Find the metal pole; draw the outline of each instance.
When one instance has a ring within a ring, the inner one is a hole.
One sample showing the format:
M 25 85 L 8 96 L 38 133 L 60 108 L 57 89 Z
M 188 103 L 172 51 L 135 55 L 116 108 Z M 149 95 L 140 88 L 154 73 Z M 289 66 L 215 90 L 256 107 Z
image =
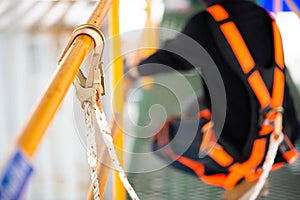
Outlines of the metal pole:
M 113 59 L 112 70 L 112 81 L 113 107 L 114 119 L 112 120 L 117 120 L 117 125 L 118 123 L 117 130 L 115 140 L 116 151 L 120 164 L 122 165 L 124 164 L 122 151 L 123 149 L 123 134 L 122 130 L 123 124 L 123 117 L 122 115 L 123 111 L 124 99 L 124 95 L 123 88 L 121 87 L 119 82 L 121 81 L 123 74 L 123 61 L 122 57 L 116 57 L 121 54 L 121 40 L 119 36 L 119 0 L 114 0 L 111 7 L 109 26 L 110 36 L 116 38 L 112 40 L 112 46 L 111 55 Z M 113 199 L 120 200 L 126 200 L 126 192 L 124 187 L 118 175 L 118 171 L 114 171 L 113 175 L 114 181 L 113 193 L 114 197 Z
M 17 140 L 17 146 L 22 149 L 25 154 L 31 159 L 32 159 L 45 133 L 64 97 L 78 72 L 82 62 L 89 51 L 93 44 L 93 40 L 89 36 L 83 35 L 77 38 L 74 42 L 65 58 L 62 61 L 54 75 L 50 83 L 42 97 L 22 131 Z
M 293 0 L 285 0 L 286 3 L 291 10 L 300 18 L 300 13 L 299 9 L 295 3 L 294 4 Z
M 55 114 L 61 103 L 80 68 L 91 47 L 93 47 L 93 38 L 87 35 L 79 35 L 73 42 L 68 51 L 60 63 L 50 82 L 41 98 L 38 102 L 31 116 L 21 132 L 7 155 L 3 166 L 4 172 L 0 177 L 0 197 L 5 194 L 1 192 L 7 191 L 5 195 L 16 195 L 16 199 L 19 194 L 10 194 L 12 193 L 19 193 L 28 179 L 29 175 L 25 174 L 30 171 L 31 165 L 30 163 L 41 142 L 44 135 Z M 102 0 L 97 3 L 87 23 L 101 27 L 107 14 L 112 0 Z M 14 188 L 13 192 L 8 194 L 6 187 Z M 22 168 L 18 168 L 21 161 L 24 165 L 25 162 L 27 166 Z M 24 168 L 24 173 L 20 179 L 20 173 Z M 11 178 L 10 182 L 7 182 L 7 178 Z M 17 184 L 18 189 L 15 189 Z
M 29 158 L 33 157 L 44 135 L 47 128 L 51 122 L 56 112 L 68 90 L 78 72 L 81 65 L 93 44 L 93 39 L 86 35 L 80 35 L 75 39 L 68 52 L 60 63 L 58 68 L 39 102 L 38 103 L 29 120 L 26 124 L 22 131 L 17 140 L 17 146 L 20 147 Z M 103 23 L 104 19 L 107 14 L 110 4 L 112 0 L 104 0 L 98 2 L 94 9 L 92 15 L 86 23 L 96 25 L 100 27 Z

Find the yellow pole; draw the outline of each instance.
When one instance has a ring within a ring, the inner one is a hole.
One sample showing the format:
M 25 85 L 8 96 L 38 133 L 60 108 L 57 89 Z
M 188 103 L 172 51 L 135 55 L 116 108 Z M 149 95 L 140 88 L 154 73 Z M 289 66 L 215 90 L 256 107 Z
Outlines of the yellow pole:
M 60 63 L 49 84 L 34 110 L 28 121 L 12 146 L 6 157 L 7 161 L 3 162 L 3 169 L 9 170 L 15 158 L 13 153 L 18 150 L 31 162 L 46 131 L 69 88 L 79 70 L 81 65 L 93 44 L 93 38 L 86 35 L 79 35 L 74 41 L 66 54 Z M 87 23 L 98 26 L 102 25 L 109 9 L 112 0 L 104 0 L 97 3 Z M 24 177 L 24 184 L 28 179 Z M 15 172 L 7 172 L 11 174 Z M 19 166 L 15 166 L 17 169 Z M 13 176 L 17 178 L 17 175 Z
M 149 28 L 149 30 L 147 30 L 142 38 L 144 45 L 146 41 L 146 43 L 149 46 L 158 48 L 159 44 L 159 33 L 158 28 L 159 24 L 155 23 L 152 19 L 152 15 L 155 11 L 152 10 L 152 0 L 146 0 L 147 5 L 145 9 L 147 16 L 146 21 L 145 28 Z M 157 49 L 153 48 L 149 48 L 149 49 L 142 50 L 141 58 L 139 59 L 143 59 L 149 56 L 154 53 Z M 147 46 L 146 44 L 145 46 Z
M 67 55 L 62 61 L 54 75 L 49 85 L 30 118 L 17 140 L 17 145 L 26 153 L 29 158 L 33 158 L 34 154 L 37 150 L 38 146 L 41 141 L 48 126 L 52 120 L 55 114 L 67 91 L 75 77 L 85 57 L 93 44 L 93 41 L 90 37 L 82 35 L 75 40 L 76 45 L 72 46 Z
M 300 13 L 299 9 L 295 3 L 294 4 L 293 0 L 285 0 L 286 3 L 293 12 L 300 18 Z
M 119 36 L 119 0 L 114 0 L 111 7 L 109 29 L 110 33 L 110 37 L 113 37 L 111 51 L 111 57 L 114 59 L 111 67 L 112 73 L 112 87 L 113 91 L 112 92 L 113 96 L 112 98 L 114 118 L 113 120 L 116 120 L 118 125 L 117 128 L 118 128 L 117 132 L 115 139 L 115 144 L 117 155 L 121 165 L 124 165 L 122 152 L 123 148 L 123 134 L 121 128 L 123 125 L 122 112 L 123 114 L 124 94 L 120 82 L 122 78 L 123 74 L 123 61 L 122 57 L 118 57 L 121 53 L 121 40 Z M 125 189 L 118 175 L 118 171 L 114 171 L 113 175 L 114 183 L 113 192 L 114 198 L 112 199 L 119 200 L 126 200 L 126 194 Z
M 81 65 L 93 44 L 93 39 L 86 35 L 80 35 L 75 39 L 68 52 L 60 63 L 57 70 L 54 75 L 44 94 L 38 103 L 29 120 L 26 124 L 21 133 L 17 139 L 17 146 L 19 146 L 29 158 L 33 158 L 35 152 L 44 135 L 47 128 L 51 122 L 56 112 L 68 90 L 78 72 Z M 92 24 L 97 26 L 101 26 L 107 13 L 111 0 L 105 0 L 98 2 L 91 16 L 87 22 L 88 24 Z
M 153 12 L 154 14 L 155 10 L 152 10 L 152 4 L 153 4 L 152 0 L 146 0 L 146 5 L 145 9 L 144 9 L 147 15 L 144 28 L 145 28 L 142 33 L 141 37 L 139 41 L 139 45 L 143 47 L 150 47 L 148 48 L 140 49 L 136 50 L 130 54 L 127 58 L 126 63 L 130 66 L 137 66 L 141 60 L 145 59 L 146 58 L 155 52 L 159 46 L 159 22 L 156 22 L 152 20 Z
M 274 11 L 276 15 L 282 10 L 282 0 L 274 0 L 273 5 Z

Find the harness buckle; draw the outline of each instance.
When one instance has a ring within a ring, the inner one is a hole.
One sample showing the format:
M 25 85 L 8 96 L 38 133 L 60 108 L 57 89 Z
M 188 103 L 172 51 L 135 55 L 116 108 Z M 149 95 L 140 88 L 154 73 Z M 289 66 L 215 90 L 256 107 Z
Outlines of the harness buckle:
M 274 135 L 274 139 L 277 140 L 281 136 L 282 132 L 282 115 L 284 111 L 284 108 L 282 107 L 276 107 L 278 108 L 273 108 L 266 114 L 266 118 L 273 118 L 273 125 L 274 129 L 272 133 Z
M 66 54 L 68 50 L 76 38 L 80 35 L 88 35 L 93 39 L 94 45 L 93 53 L 92 58 L 87 77 L 84 76 L 80 69 L 73 83 L 75 87 L 77 96 L 79 101 L 83 102 L 87 101 L 93 104 L 100 101 L 100 96 L 105 96 L 106 92 L 104 73 L 102 58 L 104 49 L 104 40 L 105 42 L 104 36 L 100 29 L 96 26 L 89 24 L 84 24 L 77 27 L 73 32 L 71 37 L 58 62 L 62 60 Z
M 94 104 L 96 101 L 97 92 L 96 89 L 92 88 L 87 88 L 83 87 L 78 79 L 78 77 L 77 76 L 73 83 L 74 86 L 76 90 L 77 99 L 78 98 L 81 103 L 82 101 L 82 103 L 87 101 L 91 103 L 92 104 Z
M 209 152 L 212 148 L 215 144 L 216 146 L 216 141 L 217 141 L 215 137 L 213 127 L 214 125 L 212 121 L 208 121 L 206 124 L 205 123 L 201 129 L 202 134 L 203 133 L 202 141 L 200 145 L 198 156 L 200 158 L 202 158 L 209 154 Z

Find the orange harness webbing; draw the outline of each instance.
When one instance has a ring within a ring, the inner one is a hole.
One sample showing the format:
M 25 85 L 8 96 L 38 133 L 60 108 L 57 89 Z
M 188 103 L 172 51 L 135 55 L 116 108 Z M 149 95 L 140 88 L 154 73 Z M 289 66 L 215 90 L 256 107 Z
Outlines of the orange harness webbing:
M 225 37 L 232 49 L 244 73 L 248 78 L 248 82 L 256 96 L 260 104 L 262 109 L 266 109 L 269 105 L 272 108 L 278 108 L 282 106 L 284 90 L 284 75 L 283 71 L 284 67 L 283 54 L 281 38 L 278 28 L 275 22 L 272 22 L 274 39 L 274 47 L 275 63 L 276 65 L 274 73 L 274 79 L 273 84 L 272 97 L 271 97 L 265 84 L 259 72 L 255 67 L 255 62 L 246 45 L 238 29 L 233 21 L 228 21 L 222 24 L 222 21 L 227 20 L 229 16 L 225 9 L 219 5 L 215 5 L 207 9 L 207 10 L 217 22 L 221 23 L 220 28 Z
M 267 136 L 274 131 L 274 126 L 273 124 L 277 115 L 282 115 L 282 107 L 284 92 L 284 86 L 285 82 L 284 75 L 284 61 L 282 45 L 280 33 L 276 24 L 274 21 L 272 21 L 274 42 L 274 59 L 275 63 L 273 79 L 272 97 L 270 94 L 259 71 L 255 67 L 255 62 L 239 31 L 234 22 L 229 20 L 229 15 L 225 9 L 220 5 L 214 5 L 207 9 L 216 22 L 221 24 L 220 29 L 230 46 L 246 77 L 248 82 L 260 105 L 261 109 L 267 111 L 264 117 L 265 119 L 258 134 L 259 136 L 254 141 L 251 153 L 248 159 L 242 163 L 234 162 L 234 158 L 230 155 L 217 143 L 213 147 L 211 144 L 215 142 L 215 140 L 211 122 L 203 126 L 203 139 L 200 147 L 200 151 L 207 150 L 207 154 L 222 167 L 228 167 L 229 174 L 217 174 L 208 176 L 204 175 L 204 167 L 202 164 L 182 156 L 179 157 L 178 161 L 189 167 L 205 182 L 228 189 L 233 187 L 243 178 L 249 181 L 258 178 L 262 171 L 261 169 L 256 168 L 263 162 L 265 153 L 268 149 L 267 144 Z M 285 141 L 289 147 L 288 151 L 284 152 L 283 157 L 290 163 L 297 159 L 298 153 L 289 142 L 287 136 L 285 136 Z M 207 118 L 209 110 L 206 110 L 198 115 Z M 283 165 L 278 163 L 273 165 L 273 169 L 277 169 Z

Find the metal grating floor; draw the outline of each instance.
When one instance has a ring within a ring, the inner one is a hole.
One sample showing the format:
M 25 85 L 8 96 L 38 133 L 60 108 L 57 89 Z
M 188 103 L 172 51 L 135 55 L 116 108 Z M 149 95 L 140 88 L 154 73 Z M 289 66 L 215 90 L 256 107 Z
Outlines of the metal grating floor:
M 186 173 L 175 169 L 171 167 L 168 167 L 152 172 L 140 174 L 128 174 L 129 179 L 139 196 L 141 200 L 151 200 L 155 199 L 160 200 L 173 200 L 177 199 L 186 200 L 216 200 L 221 198 L 223 190 L 219 188 L 210 186 L 202 182 L 197 178 Z M 300 160 L 298 159 L 297 163 L 293 166 L 287 166 L 277 171 L 272 172 L 270 176 L 270 192 L 269 196 L 259 199 L 264 200 L 279 200 L 283 199 L 288 200 L 300 200 Z M 297 146 L 298 152 L 300 149 L 300 145 Z
M 131 181 L 141 200 L 149 200 L 156 199 L 161 200 L 182 199 L 186 200 L 203 199 L 216 199 L 221 196 L 222 192 L 221 189 L 212 187 L 207 185 L 203 183 L 197 178 L 188 174 L 180 172 L 172 168 L 168 167 L 161 170 L 145 174 L 133 175 L 129 176 Z
M 223 190 L 219 188 L 210 186 L 200 181 L 198 178 L 186 173 L 170 167 L 165 167 L 165 168 L 146 173 L 134 173 L 128 174 L 129 181 L 130 181 L 138 194 L 141 200 L 150 200 L 154 199 L 161 200 L 174 200 L 178 199 L 185 200 L 215 200 L 220 199 L 223 193 Z M 176 114 L 178 111 L 176 102 L 173 96 L 164 88 L 154 85 L 152 89 L 144 90 L 135 103 L 138 105 L 138 108 L 142 114 L 138 118 L 137 127 L 135 127 L 135 133 L 141 136 L 149 134 L 149 128 L 144 128 L 149 124 L 150 120 L 155 127 L 159 122 L 161 113 L 151 113 L 151 118 L 144 113 L 148 113 L 151 106 L 156 104 L 163 105 L 168 116 Z M 283 199 L 288 200 L 300 200 L 300 159 L 298 159 L 297 163 L 293 166 L 288 165 L 277 171 L 273 171 L 269 177 L 270 195 L 259 199 L 264 200 L 279 200 Z M 133 142 L 133 152 L 137 153 L 148 152 L 150 151 L 150 145 L 147 139 L 136 137 Z M 179 87 L 181 83 L 177 76 L 176 78 L 177 82 L 172 82 L 172 75 L 168 75 L 160 76 L 158 75 L 154 77 L 156 82 L 164 83 L 160 85 L 166 85 L 170 82 L 177 87 Z M 132 166 L 128 166 L 130 171 L 135 171 L 135 169 L 144 169 L 148 167 L 153 159 L 160 160 L 156 157 L 154 158 L 149 158 L 148 162 L 140 163 L 131 158 Z M 190 76 L 189 79 L 193 85 L 199 85 L 196 77 Z M 298 152 L 300 152 L 300 140 L 296 146 Z M 188 96 L 183 89 L 179 95 Z

